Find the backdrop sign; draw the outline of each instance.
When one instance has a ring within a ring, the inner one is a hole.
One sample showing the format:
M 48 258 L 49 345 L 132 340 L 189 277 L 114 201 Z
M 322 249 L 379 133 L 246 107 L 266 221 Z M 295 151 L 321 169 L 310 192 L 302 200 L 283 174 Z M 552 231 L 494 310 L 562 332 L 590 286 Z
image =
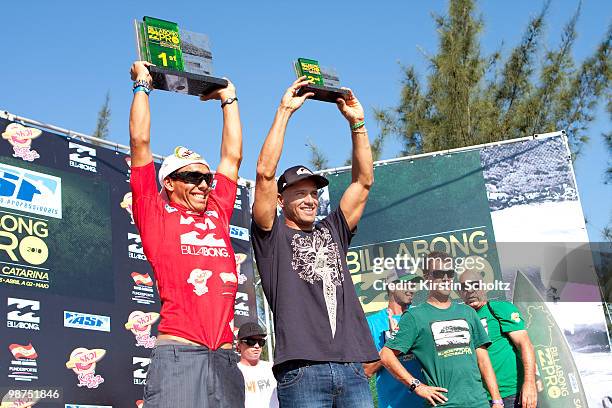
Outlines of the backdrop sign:
M 144 254 L 140 236 L 132 217 L 132 200 L 129 182 L 130 166 L 129 156 L 92 144 L 0 119 L 0 233 L 0 377 L 1 399 L 8 404 L 7 389 L 15 388 L 52 391 L 37 401 L 35 406 L 95 406 L 132 407 L 142 398 L 151 349 L 155 344 L 160 305 L 154 275 Z M 249 233 L 250 218 L 249 193 L 246 187 L 240 185 L 229 227 L 239 273 L 238 293 L 235 306 L 235 326 L 257 320 L 253 279 L 253 263 Z
M 600 407 L 604 398 L 610 398 L 607 384 L 612 383 L 610 343 L 574 176 L 566 138 L 560 133 L 554 136 L 462 150 L 451 154 L 441 153 L 380 164 L 375 167 L 375 180 L 368 203 L 347 256 L 348 265 L 364 310 L 369 313 L 388 307 L 384 281 L 391 268 L 400 275 L 412 272 L 422 275 L 422 264 L 414 263 L 431 251 L 445 251 L 458 260 L 454 267 L 459 276 L 466 268 L 480 271 L 490 299 L 515 300 L 529 322 L 528 329 L 532 338 L 537 339 L 540 401 L 542 406 L 585 407 Z M 320 211 L 324 213 L 338 203 L 351 178 L 349 170 L 329 174 L 329 199 L 324 192 Z M 427 294 L 423 288 L 415 294 L 415 303 L 422 302 Z M 453 299 L 459 300 L 458 292 L 452 292 Z

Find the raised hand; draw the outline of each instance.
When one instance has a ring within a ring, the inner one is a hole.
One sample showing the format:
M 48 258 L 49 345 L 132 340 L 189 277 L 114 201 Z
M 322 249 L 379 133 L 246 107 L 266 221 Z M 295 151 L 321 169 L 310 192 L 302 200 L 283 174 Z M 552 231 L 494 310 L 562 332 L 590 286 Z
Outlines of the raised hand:
M 226 87 L 215 90 L 205 95 L 201 95 L 199 99 L 203 101 L 212 100 L 219 100 L 224 101 L 229 98 L 236 98 L 236 89 L 233 83 L 229 79 L 224 77 L 228 82 L 228 84 Z
M 338 108 L 344 117 L 348 120 L 350 125 L 357 123 L 364 120 L 364 111 L 362 106 L 359 101 L 354 95 L 352 91 L 348 88 L 341 88 L 348 90 L 348 94 L 343 96 L 343 98 L 338 98 L 336 101 Z
M 295 81 L 290 86 L 286 91 L 281 100 L 280 106 L 285 109 L 292 113 L 301 107 L 307 98 L 315 94 L 312 92 L 308 92 L 300 96 L 297 95 L 300 88 L 309 84 L 310 84 L 310 81 L 306 79 L 306 76 L 302 76 Z
M 155 65 L 151 63 L 146 61 L 135 61 L 132 65 L 130 71 L 131 78 L 133 81 L 140 80 L 145 80 L 148 84 L 152 85 L 152 78 L 147 67 Z

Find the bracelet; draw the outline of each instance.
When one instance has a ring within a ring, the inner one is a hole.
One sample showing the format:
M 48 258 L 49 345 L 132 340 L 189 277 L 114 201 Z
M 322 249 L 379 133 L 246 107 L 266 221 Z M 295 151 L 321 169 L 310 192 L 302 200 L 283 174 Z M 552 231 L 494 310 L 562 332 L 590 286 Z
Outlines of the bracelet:
M 149 81 L 143 80 L 142 79 L 140 80 L 134 81 L 133 86 L 133 90 L 134 90 L 139 87 L 143 87 L 146 89 L 146 93 L 149 94 L 151 90 L 151 85 L 147 82 Z
M 504 401 L 502 400 L 492 400 L 491 403 L 491 405 L 499 405 L 504 406 Z
M 231 104 L 236 101 L 238 101 L 237 95 L 236 97 L 230 97 L 226 99 L 226 100 L 221 103 L 221 108 L 222 108 L 227 105 Z
M 351 133 L 354 134 L 363 134 L 367 133 L 367 129 L 364 127 L 363 127 L 356 130 L 351 130 Z
M 136 94 L 136 93 L 141 91 L 148 95 L 150 94 L 150 90 L 143 86 L 138 86 L 133 89 L 133 93 Z
M 358 122 L 357 122 L 354 124 L 353 124 L 350 126 L 351 130 L 355 130 L 365 125 L 365 121 L 363 120 Z

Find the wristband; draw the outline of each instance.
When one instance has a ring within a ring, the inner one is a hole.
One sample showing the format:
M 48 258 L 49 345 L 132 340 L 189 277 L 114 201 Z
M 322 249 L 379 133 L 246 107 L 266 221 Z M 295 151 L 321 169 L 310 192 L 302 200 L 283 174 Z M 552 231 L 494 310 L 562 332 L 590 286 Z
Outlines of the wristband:
M 504 404 L 504 401 L 502 400 L 492 400 L 491 403 L 491 405 L 501 405 L 503 408 Z
M 151 87 L 149 83 L 145 80 L 141 80 L 143 79 L 135 81 L 134 80 L 133 86 L 133 90 L 134 90 L 139 87 L 142 87 L 146 89 L 145 93 L 149 94 L 151 90 Z
M 237 96 L 235 97 L 230 97 L 226 99 L 226 100 L 221 103 L 221 108 L 222 108 L 227 105 L 231 104 L 236 101 L 238 100 Z
M 136 94 L 136 93 L 141 91 L 148 95 L 149 95 L 150 91 L 150 90 L 143 86 L 138 86 L 133 89 L 133 93 Z
M 363 120 L 358 122 L 357 122 L 354 124 L 353 124 L 350 126 L 351 130 L 355 130 L 365 125 L 365 121 Z

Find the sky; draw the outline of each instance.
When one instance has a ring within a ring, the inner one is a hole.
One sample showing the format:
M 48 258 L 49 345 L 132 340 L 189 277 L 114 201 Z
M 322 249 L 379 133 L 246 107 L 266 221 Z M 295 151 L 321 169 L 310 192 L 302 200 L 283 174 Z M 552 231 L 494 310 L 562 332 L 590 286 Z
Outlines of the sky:
M 184 29 L 207 34 L 210 38 L 215 75 L 229 77 L 236 86 L 242 118 L 244 145 L 241 177 L 254 180 L 257 157 L 283 92 L 295 78 L 291 62 L 299 57 L 313 58 L 336 69 L 343 85 L 352 88 L 366 109 L 366 123 L 372 140 L 379 130 L 373 115 L 373 108 L 393 107 L 399 101 L 402 65 L 414 65 L 424 81 L 429 69 L 425 55 L 435 54 L 438 39 L 431 13 L 446 13 L 447 1 L 390 1 L 265 2 L 149 1 L 141 2 L 108 0 L 104 2 L 48 1 L 34 0 L 29 2 L 4 1 L 2 5 L 3 21 L 0 30 L 4 51 L 0 66 L 0 110 L 86 134 L 94 132 L 98 112 L 108 91 L 111 99 L 110 140 L 125 145 L 129 144 L 128 119 L 132 96 L 129 68 L 136 55 L 133 21 L 146 15 L 176 22 Z M 152 113 L 152 148 L 155 154 L 166 155 L 178 144 L 187 146 L 204 155 L 213 166 L 219 161 L 222 119 L 218 101 L 202 102 L 193 97 L 154 90 L 150 98 Z M 350 135 L 347 124 L 334 104 L 309 101 L 291 118 L 279 170 L 300 163 L 307 163 L 310 155 L 305 145 L 309 139 L 327 153 L 331 167 L 341 166 L 350 153 Z M 612 220 L 612 185 L 603 185 L 603 175 L 609 157 L 600 135 L 612 127 L 604 108 L 600 106 L 589 129 L 591 141 L 575 164 L 577 181 L 590 238 L 594 242 L 601 239 L 600 231 Z M 500 48 L 505 56 L 520 39 L 529 18 L 540 11 L 544 1 L 517 0 L 479 2 L 478 7 L 485 23 L 481 44 L 484 52 L 489 53 Z M 592 54 L 612 20 L 612 2 L 608 0 L 584 0 L 574 52 L 576 62 Z M 563 26 L 575 11 L 579 1 L 566 0 L 552 2 L 546 24 L 546 44 L 552 48 L 558 43 Z M 395 158 L 401 146 L 397 139 L 390 139 L 385 146 L 382 159 Z

